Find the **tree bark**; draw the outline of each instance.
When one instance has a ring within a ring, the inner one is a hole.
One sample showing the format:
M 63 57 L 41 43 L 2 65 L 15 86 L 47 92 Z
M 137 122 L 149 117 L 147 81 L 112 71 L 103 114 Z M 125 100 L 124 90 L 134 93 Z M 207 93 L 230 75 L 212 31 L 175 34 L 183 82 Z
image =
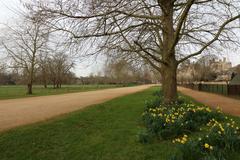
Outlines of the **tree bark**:
M 163 67 L 162 78 L 162 87 L 164 98 L 164 103 L 168 104 L 171 103 L 176 102 L 177 98 L 177 72 L 176 74 L 177 69 L 177 65 L 173 66 L 165 66 Z
M 30 70 L 28 85 L 27 84 L 28 88 L 27 94 L 29 94 L 29 95 L 33 94 L 32 88 L 34 79 L 34 60 L 32 60 L 31 72 Z
M 32 93 L 33 95 L 32 88 L 32 83 L 30 83 L 27 85 L 28 89 L 27 94 L 31 95 Z
M 177 63 L 175 55 L 175 48 L 173 45 L 173 41 L 175 36 L 174 33 L 173 14 L 174 12 L 173 7 L 173 3 L 175 2 L 166 0 L 161 2 L 164 10 L 163 15 L 162 27 L 165 32 L 163 32 L 163 46 L 162 57 L 163 61 L 167 64 L 161 64 L 162 85 L 163 92 L 164 96 L 164 103 L 168 103 L 167 104 L 175 102 L 177 99 L 177 78 L 176 80 Z

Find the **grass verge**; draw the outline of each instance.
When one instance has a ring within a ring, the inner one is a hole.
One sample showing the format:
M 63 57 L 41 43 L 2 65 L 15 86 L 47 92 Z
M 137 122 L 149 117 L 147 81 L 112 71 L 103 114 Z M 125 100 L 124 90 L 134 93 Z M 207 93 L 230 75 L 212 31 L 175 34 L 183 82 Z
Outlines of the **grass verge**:
M 26 86 L 20 85 L 10 85 L 0 86 L 0 100 L 3 99 L 10 99 L 27 97 L 42 96 L 50 95 L 54 95 L 68 93 L 80 92 L 97 90 L 111 88 L 124 87 L 124 85 L 114 85 L 109 84 L 105 85 L 63 85 L 62 88 L 57 89 L 53 89 L 52 85 L 47 88 L 43 88 L 45 87 L 38 85 L 34 85 L 33 88 L 33 94 L 31 95 L 27 95 L 26 93 L 27 91 Z

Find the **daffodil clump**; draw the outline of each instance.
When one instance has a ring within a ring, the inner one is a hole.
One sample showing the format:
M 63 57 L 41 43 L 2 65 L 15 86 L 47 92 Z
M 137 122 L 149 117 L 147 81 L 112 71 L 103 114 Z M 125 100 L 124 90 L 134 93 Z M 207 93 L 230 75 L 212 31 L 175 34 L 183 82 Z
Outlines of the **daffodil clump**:
M 218 111 L 212 111 L 209 107 L 203 106 L 198 106 L 194 104 L 190 103 L 178 103 L 170 105 L 167 106 L 163 104 L 159 104 L 159 106 L 157 107 L 153 105 L 148 105 L 147 109 L 145 111 L 142 115 L 143 117 L 144 123 L 147 129 L 151 134 L 155 135 L 160 139 L 165 139 L 174 138 L 180 135 L 192 132 L 200 129 L 200 126 L 207 124 L 212 118 L 219 119 L 223 119 L 222 113 Z M 153 102 L 156 104 L 158 103 Z
M 239 150 L 240 152 L 240 131 L 239 127 L 233 119 L 229 119 L 226 117 L 227 120 L 223 121 L 225 122 L 220 122 L 214 119 L 212 119 L 207 129 L 208 134 L 205 138 L 205 140 L 217 147 L 219 149 L 221 149 L 227 151 Z
M 188 137 L 189 136 L 185 135 L 184 136 L 177 138 L 172 141 L 172 143 L 177 143 L 184 144 L 188 141 Z
M 226 120 L 224 122 L 220 122 L 213 118 L 209 122 L 204 130 L 205 134 L 200 137 L 189 140 L 184 143 L 179 143 L 179 146 L 178 146 L 180 153 L 176 154 L 173 159 L 176 160 L 185 160 L 206 159 L 216 159 L 223 160 L 228 159 L 229 155 L 235 152 L 240 152 L 240 130 L 236 123 L 233 119 L 229 119 L 228 117 L 225 117 Z M 176 143 L 176 139 L 174 139 L 173 141 L 174 145 Z
M 141 142 L 145 143 L 156 138 L 160 140 L 169 140 L 177 147 L 177 151 L 170 160 L 229 160 L 230 155 L 234 152 L 240 152 L 240 131 L 239 127 L 234 120 L 228 117 L 223 114 L 220 108 L 214 109 L 214 110 L 206 106 L 198 105 L 186 100 L 182 96 L 178 102 L 166 105 L 162 103 L 160 96 L 154 100 L 146 103 L 146 107 L 144 113 L 142 114 L 144 125 L 147 128 L 140 135 Z M 191 134 L 197 132 L 202 136 L 196 137 Z M 161 93 L 156 93 L 157 96 L 161 95 Z

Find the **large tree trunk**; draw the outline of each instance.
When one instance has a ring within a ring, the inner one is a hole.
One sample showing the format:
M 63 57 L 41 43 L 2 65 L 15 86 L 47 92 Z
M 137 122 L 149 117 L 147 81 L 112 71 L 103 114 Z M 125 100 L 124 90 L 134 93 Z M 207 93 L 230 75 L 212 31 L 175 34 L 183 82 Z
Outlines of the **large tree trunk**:
M 168 103 L 168 104 L 176 101 L 177 99 L 177 81 L 176 77 L 177 63 L 175 55 L 175 48 L 173 45 L 173 41 L 175 36 L 174 34 L 174 30 L 173 25 L 174 27 L 173 18 L 173 3 L 175 2 L 166 0 L 159 3 L 162 3 L 163 8 L 165 11 L 163 14 L 163 19 L 162 28 L 163 26 L 165 32 L 163 32 L 163 41 L 162 60 L 167 64 L 161 64 L 162 85 L 163 92 L 164 96 L 164 103 Z
M 29 95 L 33 94 L 32 89 L 32 83 L 30 83 L 27 85 L 28 91 L 27 89 L 27 94 L 29 94 Z
M 33 56 L 31 60 L 31 66 L 29 74 L 28 89 L 28 93 L 26 94 L 31 94 L 29 95 L 33 94 L 32 88 L 34 79 L 34 73 L 35 65 L 35 61 L 36 49 L 35 51 L 36 46 L 34 46 Z
M 33 94 L 32 88 L 33 84 L 34 74 L 33 76 L 34 72 L 34 64 L 33 66 L 34 62 L 34 60 L 32 66 L 29 76 L 29 78 L 27 86 L 28 87 L 27 92 L 27 94 L 31 95 L 32 94 Z
M 169 67 L 171 66 L 168 66 L 164 67 L 164 69 L 162 73 L 162 87 L 164 98 L 164 103 L 166 103 L 168 104 L 176 101 L 177 99 L 177 83 L 176 68 L 175 66 Z

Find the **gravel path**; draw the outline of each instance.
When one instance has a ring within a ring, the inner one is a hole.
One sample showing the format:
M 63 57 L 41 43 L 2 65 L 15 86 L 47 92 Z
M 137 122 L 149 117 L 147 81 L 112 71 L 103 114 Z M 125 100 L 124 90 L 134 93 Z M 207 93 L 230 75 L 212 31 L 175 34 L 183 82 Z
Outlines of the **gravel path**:
M 44 96 L 40 97 L 25 98 L 9 100 L 0 100 L 0 131 L 7 130 L 19 126 L 33 123 L 46 120 L 56 116 L 75 111 L 83 108 L 87 106 L 104 102 L 112 99 L 117 97 L 126 95 L 141 91 L 154 85 L 142 85 L 142 86 L 107 89 L 97 91 L 93 91 L 76 93 L 72 93 L 61 95 Z
M 185 95 L 192 97 L 194 99 L 199 102 L 212 107 L 214 108 L 218 107 L 222 108 L 223 112 L 225 112 L 225 113 L 237 116 L 240 116 L 240 100 L 235 99 L 220 95 L 211 93 L 196 91 L 191 89 L 180 87 L 178 87 L 178 90 Z

